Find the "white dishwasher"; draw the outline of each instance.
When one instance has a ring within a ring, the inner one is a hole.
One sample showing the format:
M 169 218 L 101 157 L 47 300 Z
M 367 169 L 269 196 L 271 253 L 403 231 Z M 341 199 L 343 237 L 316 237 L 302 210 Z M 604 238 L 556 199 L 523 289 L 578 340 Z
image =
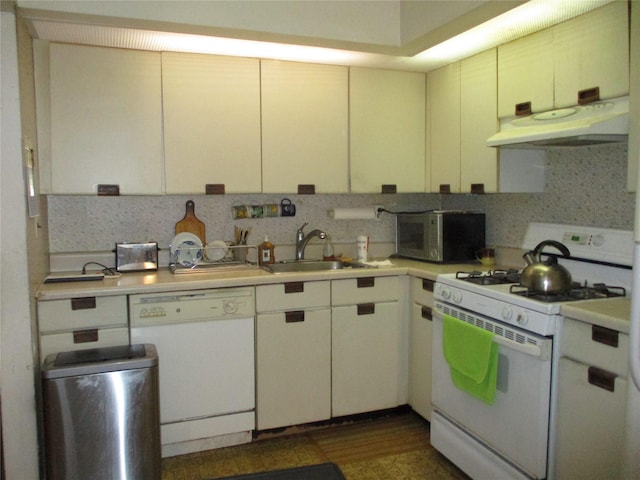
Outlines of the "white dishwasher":
M 251 433 L 255 428 L 255 362 L 254 318 L 255 312 L 254 287 L 244 287 L 151 294 L 130 295 L 129 302 L 132 343 L 150 343 L 156 345 L 159 361 L 161 439 L 163 457 L 176 455 L 251 441 Z

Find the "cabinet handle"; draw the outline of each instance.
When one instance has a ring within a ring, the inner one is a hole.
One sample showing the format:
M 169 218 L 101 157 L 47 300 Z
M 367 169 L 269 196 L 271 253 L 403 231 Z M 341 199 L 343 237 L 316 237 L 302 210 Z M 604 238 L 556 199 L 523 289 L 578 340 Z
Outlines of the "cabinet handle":
M 88 330 L 79 330 L 73 332 L 73 340 L 74 344 L 96 342 L 99 340 L 98 329 L 90 329 Z
M 381 185 L 381 193 L 384 194 L 396 194 L 397 192 L 397 185 L 393 184 L 385 184 Z
M 367 303 L 365 304 L 358 304 L 357 307 L 357 314 L 360 315 L 368 315 L 375 314 L 375 304 L 373 303 Z
M 525 102 L 516 104 L 515 107 L 515 115 L 517 116 L 521 116 L 530 115 L 532 112 L 532 106 L 530 100 L 529 102 Z
M 300 293 L 304 292 L 304 283 L 302 282 L 289 282 L 284 284 L 284 290 L 285 294 L 296 293 Z
M 434 290 L 434 286 L 435 282 L 433 280 L 427 279 L 422 279 L 422 289 L 426 291 L 433 292 Z
M 299 311 L 289 311 L 285 312 L 285 322 L 287 323 L 291 323 L 304 322 L 305 318 L 305 312 L 301 310 Z
M 76 310 L 95 309 L 96 307 L 96 297 L 84 297 L 80 298 L 71 298 L 71 306 L 72 310 Z
M 421 310 L 421 314 L 422 318 L 432 321 L 432 307 L 422 306 Z
M 97 184 L 97 192 L 98 196 L 119 196 L 120 192 L 119 185 L 111 184 Z
M 451 192 L 451 185 L 449 184 L 440 184 L 439 187 L 439 193 L 442 194 L 450 194 Z
M 315 185 L 313 184 L 299 184 L 298 187 L 298 194 L 315 194 Z
M 599 87 L 588 88 L 590 89 L 579 90 L 577 98 L 578 104 L 581 105 L 592 103 L 600 100 Z
M 470 189 L 470 193 L 473 194 L 485 194 L 485 190 L 484 185 L 483 183 L 478 183 L 476 184 L 471 184 Z
M 370 288 L 375 286 L 375 278 L 373 277 L 360 277 L 362 278 L 357 278 L 357 288 Z
M 225 184 L 206 184 L 205 187 L 205 194 L 208 195 L 216 195 L 225 194 Z
M 588 382 L 596 387 L 604 389 L 613 393 L 615 389 L 615 381 L 616 375 L 612 373 L 602 369 L 595 367 L 588 367 Z
M 600 326 L 596 325 L 592 325 L 592 341 L 616 348 L 618 348 L 619 340 L 619 334 L 617 331 Z

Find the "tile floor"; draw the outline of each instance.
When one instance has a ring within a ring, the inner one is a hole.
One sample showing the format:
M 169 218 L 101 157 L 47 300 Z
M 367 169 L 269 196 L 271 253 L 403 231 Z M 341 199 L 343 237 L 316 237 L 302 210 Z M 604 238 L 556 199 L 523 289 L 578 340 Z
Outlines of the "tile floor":
M 429 445 L 429 424 L 414 413 L 410 412 L 322 428 L 298 429 L 297 433 L 274 435 L 262 434 L 252 443 L 163 459 L 162 480 L 199 480 L 327 462 L 334 462 L 339 466 L 347 480 L 468 480 L 467 476 Z

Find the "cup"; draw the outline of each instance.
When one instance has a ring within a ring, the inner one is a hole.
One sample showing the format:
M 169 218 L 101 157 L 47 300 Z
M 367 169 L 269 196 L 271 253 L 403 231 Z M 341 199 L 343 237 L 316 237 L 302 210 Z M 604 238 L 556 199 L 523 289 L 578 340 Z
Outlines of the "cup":
M 368 258 L 369 237 L 364 235 L 359 235 L 356 240 L 356 244 L 357 258 L 359 262 L 366 262 Z
M 488 266 L 495 264 L 495 249 L 487 247 L 481 249 L 476 252 L 476 257 L 483 265 Z
M 292 203 L 290 199 L 286 198 L 282 199 L 280 207 L 281 207 L 281 216 L 286 217 L 291 217 L 295 216 L 296 212 L 296 208 L 295 204 Z
M 263 205 L 263 211 L 264 217 L 278 217 L 280 214 L 280 205 L 276 204 L 267 204 Z

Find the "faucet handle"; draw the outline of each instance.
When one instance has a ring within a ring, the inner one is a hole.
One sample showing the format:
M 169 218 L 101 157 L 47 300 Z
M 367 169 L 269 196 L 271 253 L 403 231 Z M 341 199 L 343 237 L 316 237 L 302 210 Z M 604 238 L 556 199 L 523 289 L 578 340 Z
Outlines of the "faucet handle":
M 298 229 L 298 233 L 303 233 L 303 229 L 308 225 L 308 222 L 306 222 Z

